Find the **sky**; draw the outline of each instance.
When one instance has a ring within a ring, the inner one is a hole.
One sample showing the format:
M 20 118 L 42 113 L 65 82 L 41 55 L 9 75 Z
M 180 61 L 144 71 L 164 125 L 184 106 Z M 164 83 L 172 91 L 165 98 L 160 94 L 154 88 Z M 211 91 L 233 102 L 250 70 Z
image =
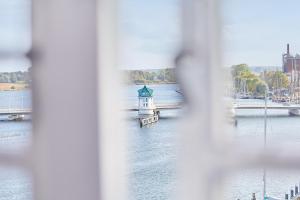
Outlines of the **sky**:
M 173 58 L 179 50 L 180 42 L 180 0 L 120 0 L 119 13 L 119 22 L 118 26 L 119 40 L 119 53 L 118 66 L 123 69 L 157 68 L 164 68 L 173 66 Z
M 30 61 L 23 56 L 30 50 L 31 46 L 31 40 L 30 5 L 30 0 L 0 0 L 0 72 L 22 71 L 27 70 L 30 65 Z
M 300 53 L 300 25 L 298 24 L 300 20 L 300 0 L 220 0 L 221 4 L 220 9 L 222 18 L 223 66 L 229 66 L 241 63 L 245 63 L 251 66 L 281 66 L 281 54 L 286 50 L 286 44 L 290 42 L 290 48 L 292 53 Z M 180 49 L 181 43 L 181 0 L 119 0 L 118 15 L 118 67 L 122 69 L 152 69 L 159 68 L 174 67 L 173 60 Z M 30 0 L 0 0 L 0 72 L 25 70 L 31 65 L 29 60 L 23 57 L 31 48 Z M 19 55 L 6 57 L 2 55 Z
M 284 51 L 286 51 L 286 44 L 290 43 L 291 54 L 300 53 L 300 27 L 299 23 L 300 19 L 300 0 L 224 0 L 222 6 L 223 35 L 224 43 L 223 59 L 226 66 L 230 66 L 239 63 L 246 63 L 251 66 L 281 66 L 281 56 Z
M 281 66 L 281 55 L 286 49 L 286 44 L 290 42 L 290 48 L 292 53 L 300 52 L 300 25 L 298 24 L 300 20 L 300 0 L 220 0 L 222 3 L 220 7 L 222 26 L 223 66 L 229 66 L 241 63 L 245 63 L 251 66 Z M 173 59 L 181 46 L 180 0 L 120 0 L 121 4 L 119 8 L 120 12 L 119 19 L 119 67 L 127 69 L 141 69 L 150 68 L 173 67 Z

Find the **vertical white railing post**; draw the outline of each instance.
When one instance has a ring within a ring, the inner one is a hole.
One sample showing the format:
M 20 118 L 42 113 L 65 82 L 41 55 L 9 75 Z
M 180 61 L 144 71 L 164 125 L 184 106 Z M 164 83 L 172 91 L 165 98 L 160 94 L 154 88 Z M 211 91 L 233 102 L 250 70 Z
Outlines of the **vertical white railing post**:
M 179 176 L 180 180 L 179 191 L 180 192 L 179 199 L 187 199 L 191 200 L 206 199 L 214 199 L 216 195 L 213 192 L 215 186 L 215 182 L 219 173 L 218 168 L 221 162 L 214 153 L 226 142 L 226 136 L 224 135 L 224 122 L 222 98 L 223 97 L 222 86 L 223 83 L 221 74 L 220 55 L 219 21 L 218 17 L 219 13 L 217 0 L 182 0 L 183 10 L 183 49 L 177 60 L 179 79 L 189 106 L 189 115 L 185 120 L 180 140 L 181 146 L 179 163 Z
M 33 132 L 35 176 L 34 181 L 34 196 L 36 200 L 95 200 L 99 199 L 100 186 L 99 182 L 98 123 L 97 69 L 97 0 L 33 0 L 33 51 L 31 55 L 33 63 Z
M 99 0 L 98 3 L 98 65 L 98 89 L 99 105 L 98 109 L 99 117 L 99 127 L 100 135 L 99 139 L 100 151 L 100 157 L 99 161 L 101 165 L 101 198 L 105 200 L 122 200 L 127 199 L 127 186 L 126 182 L 127 176 L 125 164 L 127 160 L 125 156 L 127 152 L 123 119 L 121 111 L 123 106 L 121 101 L 124 88 L 121 88 L 120 83 L 122 79 L 120 71 L 117 67 L 117 56 L 116 52 L 117 40 L 117 6 L 118 0 Z

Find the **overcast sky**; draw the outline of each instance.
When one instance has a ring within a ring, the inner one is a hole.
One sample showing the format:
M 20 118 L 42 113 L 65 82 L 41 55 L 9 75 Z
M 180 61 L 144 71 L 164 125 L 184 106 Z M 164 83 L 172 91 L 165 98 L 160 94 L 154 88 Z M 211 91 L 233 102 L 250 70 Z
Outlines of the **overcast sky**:
M 6 54 L 4 55 L 11 54 L 23 55 L 31 48 L 30 17 L 30 0 L 0 0 L 0 67 L 0 72 L 11 71 L 22 71 L 26 70 L 30 66 L 30 62 L 26 59 L 18 56 L 18 58 L 15 57 L 5 58 L 1 55 Z
M 174 56 L 178 51 L 180 43 L 180 10 L 179 6 L 180 2 L 179 0 L 120 0 L 119 14 L 119 45 L 120 50 L 119 66 L 122 68 L 132 69 L 143 68 L 156 68 L 169 67 L 173 65 L 172 61 Z
M 281 55 L 286 49 L 286 43 L 290 43 L 292 53 L 300 52 L 300 27 L 299 23 L 300 17 L 300 11 L 299 13 L 300 4 L 300 0 L 224 0 L 222 8 L 223 16 L 224 54 L 224 64 L 228 66 L 238 63 L 246 63 L 252 66 L 258 66 L 262 65 L 267 66 L 281 66 Z
M 223 60 L 224 66 L 229 66 L 240 63 L 246 63 L 252 66 L 281 66 L 281 55 L 286 48 L 286 43 L 290 43 L 292 53 L 300 52 L 300 29 L 298 23 L 300 19 L 300 0 L 221 0 L 222 4 L 221 8 L 223 25 L 222 33 L 223 37 Z M 173 67 L 173 59 L 179 49 L 181 43 L 180 18 L 180 0 L 119 0 L 119 22 L 118 26 L 119 40 L 119 53 L 118 66 L 123 69 L 139 69 L 152 68 Z M 25 54 L 31 47 L 30 28 L 30 0 L 0 0 L 0 54 L 10 52 L 21 54 Z M 0 71 L 12 71 L 25 70 L 30 66 L 30 62 L 23 58 L 16 58 L 4 59 L 0 55 Z
M 224 66 L 230 66 L 234 64 L 246 63 L 252 66 L 281 66 L 281 54 L 286 48 L 286 43 L 290 43 L 292 53 L 300 52 L 300 25 L 298 25 L 300 18 L 300 0 L 223 0 L 221 6 L 223 27 L 222 31 L 223 39 L 223 62 Z M 121 0 L 120 13 L 120 52 L 119 67 L 131 69 L 140 68 L 156 68 L 173 66 L 172 60 L 178 51 L 180 44 L 180 0 L 153 0 L 149 1 L 141 0 Z

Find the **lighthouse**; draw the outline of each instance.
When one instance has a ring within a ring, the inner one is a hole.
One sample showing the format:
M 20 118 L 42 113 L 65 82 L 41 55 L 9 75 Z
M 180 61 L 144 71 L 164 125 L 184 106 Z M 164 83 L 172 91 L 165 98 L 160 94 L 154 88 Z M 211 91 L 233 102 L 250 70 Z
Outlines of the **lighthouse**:
M 149 87 L 144 86 L 144 87 L 138 90 L 139 105 L 139 109 L 138 114 L 141 115 L 153 115 L 155 114 L 155 110 L 156 108 L 153 101 L 153 89 L 147 88 Z

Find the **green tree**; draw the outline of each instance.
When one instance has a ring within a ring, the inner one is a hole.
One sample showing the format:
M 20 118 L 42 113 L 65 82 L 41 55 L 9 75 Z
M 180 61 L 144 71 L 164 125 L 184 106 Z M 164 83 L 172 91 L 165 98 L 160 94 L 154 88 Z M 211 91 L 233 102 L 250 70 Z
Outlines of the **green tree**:
M 247 64 L 238 64 L 240 65 L 235 65 L 231 67 L 231 74 L 234 82 L 235 92 L 240 92 L 245 86 L 245 82 L 247 91 L 253 95 L 263 95 L 265 92 L 266 88 L 266 84 L 261 77 L 251 72 Z M 283 84 L 288 84 L 284 78 Z
M 247 64 L 240 64 L 238 65 L 234 65 L 231 67 L 231 71 L 232 77 L 240 77 L 242 74 L 247 73 L 251 73 L 251 72 Z
M 267 88 L 266 87 L 266 83 L 261 81 L 259 81 L 256 86 L 256 90 L 255 91 L 257 95 L 264 95 L 265 93 Z
M 233 65 L 231 68 L 231 74 L 233 79 L 235 92 L 239 92 L 239 91 L 243 86 L 243 85 L 246 80 L 247 86 L 248 88 L 250 82 L 250 88 L 252 83 L 251 79 L 253 79 L 255 75 L 251 73 L 251 72 L 247 64 L 240 64 L 238 65 Z
M 16 74 L 17 73 L 11 73 L 10 76 L 10 82 L 12 83 L 16 83 L 18 79 L 18 78 Z
M 268 86 L 271 90 L 286 89 L 289 87 L 289 81 L 287 75 L 280 71 L 269 71 L 271 72 L 267 72 L 261 75 L 262 78 L 265 79 L 265 80 L 268 85 Z
M 171 82 L 176 82 L 176 80 L 175 69 L 171 68 L 167 68 L 169 69 L 165 69 L 165 77 L 166 81 Z

